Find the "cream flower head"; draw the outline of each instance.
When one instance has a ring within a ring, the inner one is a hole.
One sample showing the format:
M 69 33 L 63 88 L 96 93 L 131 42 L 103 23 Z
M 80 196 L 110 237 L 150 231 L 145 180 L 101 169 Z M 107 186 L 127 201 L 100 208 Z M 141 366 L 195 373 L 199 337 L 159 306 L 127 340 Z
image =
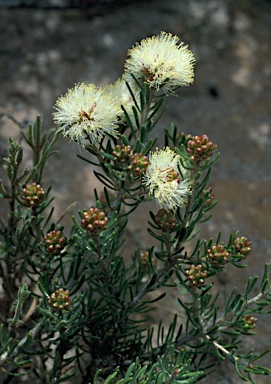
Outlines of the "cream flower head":
M 117 138 L 118 134 L 118 120 L 117 116 L 122 112 L 117 102 L 112 97 L 101 88 L 99 88 L 92 84 L 86 85 L 83 83 L 78 83 L 73 89 L 69 89 L 66 95 L 59 97 L 54 108 L 58 111 L 54 113 L 54 121 L 59 124 L 58 132 L 62 132 L 64 137 L 69 137 L 84 146 L 88 143 L 87 139 L 90 139 L 91 143 L 97 146 L 106 133 Z
M 149 165 L 143 180 L 143 184 L 145 184 L 149 190 L 149 195 L 153 195 L 157 202 L 158 208 L 162 209 L 175 211 L 184 204 L 186 203 L 188 197 L 191 192 L 190 182 L 187 176 L 187 172 L 180 163 L 180 156 L 168 147 L 164 149 L 156 149 L 156 152 L 152 152 L 149 157 Z
M 183 43 L 179 43 L 179 38 L 169 33 L 161 32 L 160 35 L 144 39 L 134 47 L 128 51 L 128 58 L 125 63 L 125 70 L 124 77 L 129 77 L 131 73 L 141 81 L 142 75 L 151 88 L 158 90 L 164 85 L 163 90 L 167 93 L 174 91 L 174 88 L 191 84 L 194 80 L 194 68 L 195 60 L 192 53 Z
M 134 127 L 136 126 L 134 114 L 132 108 L 135 104 L 132 96 L 130 92 L 124 79 L 122 78 L 113 83 L 106 86 L 104 88 L 116 101 L 119 105 L 122 105 L 125 109 Z M 128 84 L 129 85 L 133 94 L 135 98 L 136 102 L 140 103 L 140 98 L 139 94 L 141 89 L 137 86 L 136 86 L 134 81 Z M 125 116 L 123 111 L 121 110 L 120 120 L 125 121 Z

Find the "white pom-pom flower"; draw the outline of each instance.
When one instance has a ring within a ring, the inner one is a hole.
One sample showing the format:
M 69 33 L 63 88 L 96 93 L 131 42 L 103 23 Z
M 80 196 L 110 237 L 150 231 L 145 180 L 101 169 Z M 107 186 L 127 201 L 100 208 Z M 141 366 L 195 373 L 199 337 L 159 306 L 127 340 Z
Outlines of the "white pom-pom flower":
M 124 78 L 130 79 L 130 74 L 133 74 L 139 81 L 143 77 L 145 82 L 149 84 L 149 86 L 158 90 L 163 86 L 164 92 L 167 93 L 174 91 L 176 87 L 190 85 L 194 80 L 194 69 L 195 59 L 192 52 L 181 42 L 179 44 L 179 37 L 162 31 L 159 35 L 144 39 L 134 47 L 128 51 L 128 58 L 125 63 L 125 69 Z
M 73 89 L 69 89 L 66 95 L 62 96 L 58 99 L 54 108 L 58 111 L 54 113 L 54 120 L 59 126 L 58 131 L 63 133 L 63 135 L 76 141 L 83 146 L 90 143 L 98 146 L 102 138 L 107 134 L 118 137 L 118 117 L 121 112 L 120 106 L 110 94 L 92 84 L 86 85 L 83 83 L 78 83 Z
M 136 101 L 140 106 L 140 98 L 139 94 L 141 89 L 136 85 L 133 79 L 131 78 L 133 81 L 129 81 L 129 85 L 132 92 L 130 92 L 125 80 L 122 78 L 113 83 L 106 86 L 104 88 L 116 101 L 121 107 L 121 104 L 124 108 L 134 127 L 136 127 L 135 116 L 134 118 L 133 108 L 132 108 L 135 104 L 133 97 L 133 95 Z M 121 111 L 120 120 L 125 123 L 125 115 L 123 111 Z
M 175 211 L 187 202 L 187 199 L 191 192 L 191 182 L 189 179 L 188 171 L 183 168 L 180 162 L 180 156 L 168 147 L 164 149 L 158 149 L 150 154 L 149 159 L 149 165 L 143 180 L 143 184 L 148 188 L 149 194 L 155 197 L 159 209 L 162 209 Z

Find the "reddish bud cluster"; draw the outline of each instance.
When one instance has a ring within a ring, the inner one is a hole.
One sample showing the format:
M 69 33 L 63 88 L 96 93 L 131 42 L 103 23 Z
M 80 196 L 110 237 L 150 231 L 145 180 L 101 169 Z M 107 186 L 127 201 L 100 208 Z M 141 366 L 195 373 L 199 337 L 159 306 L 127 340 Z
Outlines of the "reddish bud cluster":
M 190 268 L 191 269 L 186 270 L 186 274 L 189 281 L 190 287 L 195 287 L 199 288 L 204 284 L 205 280 L 204 280 L 207 276 L 207 272 L 201 264 L 200 264 L 196 266 L 192 264 Z
M 216 267 L 219 267 L 226 264 L 227 263 L 229 258 L 229 254 L 222 244 L 212 246 L 210 249 L 207 250 L 207 254 L 206 258 L 210 263 Z
M 46 234 L 45 238 L 45 242 L 47 246 L 46 251 L 54 255 L 58 255 L 64 248 L 67 240 L 66 238 L 60 230 L 56 231 L 55 230 Z
M 163 209 L 160 209 L 154 217 L 154 220 L 157 225 L 165 232 L 172 230 L 176 227 L 177 223 L 177 221 L 172 211 L 167 211 Z
M 128 167 L 128 171 L 130 171 L 134 177 L 140 176 L 142 174 L 146 173 L 146 170 L 149 164 L 149 162 L 148 158 L 141 153 L 134 153 L 136 154 L 132 154 L 130 158 L 131 163 Z
M 33 183 L 31 184 L 27 184 L 22 190 L 22 198 L 24 201 L 26 206 L 31 207 L 36 207 L 40 205 L 44 198 L 45 194 L 44 190 L 42 188 L 39 184 Z
M 108 219 L 103 211 L 101 211 L 97 208 L 91 208 L 87 211 L 85 210 L 82 214 L 81 227 L 88 231 L 89 232 L 95 234 L 100 232 L 106 229 L 106 225 L 108 221 Z
M 48 300 L 48 304 L 55 310 L 61 311 L 64 310 L 68 310 L 73 300 L 69 296 L 69 290 L 65 290 L 62 288 L 60 288 L 50 295 L 50 299 Z
M 206 134 L 204 134 L 200 136 L 195 136 L 193 137 L 189 135 L 187 138 L 188 139 L 187 144 L 187 152 L 190 156 L 191 160 L 197 163 L 199 163 L 206 160 L 212 156 L 215 148 L 214 144 L 211 142 Z
M 178 183 L 180 183 L 180 181 L 178 177 L 179 177 L 179 172 L 175 171 L 173 167 L 169 167 L 166 171 L 167 171 L 167 176 L 166 178 L 167 182 L 171 182 L 177 180 Z
M 236 238 L 234 242 L 234 244 L 235 252 L 244 256 L 246 256 L 250 254 L 251 252 L 251 247 L 252 242 L 248 241 L 249 240 L 245 237 L 240 237 L 242 238 Z

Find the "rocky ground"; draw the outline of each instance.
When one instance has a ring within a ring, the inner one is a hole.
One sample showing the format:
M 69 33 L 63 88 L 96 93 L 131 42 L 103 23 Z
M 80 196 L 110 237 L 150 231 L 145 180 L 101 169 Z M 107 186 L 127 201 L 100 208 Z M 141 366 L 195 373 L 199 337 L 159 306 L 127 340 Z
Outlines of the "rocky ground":
M 156 132 L 161 144 L 161 128 L 173 122 L 185 133 L 198 134 L 206 133 L 217 146 L 221 155 L 212 175 L 213 191 L 220 201 L 214 212 L 214 216 L 202 231 L 206 237 L 214 237 L 220 229 L 225 242 L 231 232 L 238 231 L 253 241 L 253 252 L 248 261 L 249 267 L 245 270 L 227 270 L 218 285 L 221 292 L 229 292 L 233 286 L 242 287 L 249 276 L 260 274 L 264 263 L 270 261 L 271 253 L 271 183 L 270 179 L 271 161 L 271 88 L 271 52 L 270 48 L 271 26 L 271 2 L 266 0 L 166 0 L 132 1 L 113 5 L 109 2 L 98 7 L 90 7 L 91 1 L 80 2 L 89 6 L 81 9 L 67 7 L 68 0 L 50 1 L 39 1 L 37 8 L 3 8 L 9 1 L 0 1 L 0 113 L 9 114 L 25 124 L 34 120 L 37 114 L 42 116 L 44 129 L 53 127 L 52 116 L 53 106 L 57 98 L 78 82 L 94 83 L 101 86 L 114 81 L 121 76 L 127 49 L 145 37 L 158 34 L 161 30 L 177 34 L 194 53 L 197 61 L 194 85 L 181 90 L 178 97 L 168 97 L 167 110 Z M 92 188 L 99 186 L 87 164 L 75 157 L 80 151 L 76 144 L 61 138 L 57 145 L 59 152 L 49 161 L 46 182 L 51 184 L 55 202 L 55 217 L 72 202 L 77 201 L 76 210 L 89 207 L 93 200 Z M 147 219 L 147 211 L 145 207 L 134 214 L 130 230 L 132 241 L 147 245 L 148 237 L 143 224 Z M 7 154 L 8 136 L 18 137 L 18 128 L 6 116 L 0 120 L 0 152 L 1 158 Z M 262 351 L 270 346 L 270 324 L 258 319 L 259 341 L 256 346 L 250 338 L 246 345 Z M 222 367 L 211 383 L 239 383 L 229 370 Z M 256 378 L 258 384 L 268 383 L 270 379 Z M 3 204 L 0 208 L 0 214 L 5 216 L 5 208 Z M 270 356 L 262 362 L 270 367 Z M 168 313 L 174 312 L 175 308 L 167 308 Z M 70 219 L 66 219 L 65 225 L 70 226 Z M 57 8 L 43 7 L 45 3 Z

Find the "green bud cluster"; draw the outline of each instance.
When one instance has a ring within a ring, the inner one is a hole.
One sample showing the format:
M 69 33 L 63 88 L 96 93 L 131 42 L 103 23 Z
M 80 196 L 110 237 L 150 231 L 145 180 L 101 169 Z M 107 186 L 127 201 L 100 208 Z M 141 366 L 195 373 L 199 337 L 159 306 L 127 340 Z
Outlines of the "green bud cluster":
M 128 169 L 132 174 L 135 177 L 139 176 L 142 174 L 146 173 L 147 168 L 149 164 L 149 162 L 148 158 L 141 153 L 134 153 L 136 154 L 132 154 L 130 158 L 131 163 L 128 167 Z
M 216 196 L 212 193 L 212 189 L 211 187 L 207 188 L 209 189 L 203 190 L 201 194 L 202 198 L 204 198 L 204 205 L 208 207 L 209 206 L 212 204 L 215 197 Z
M 154 220 L 157 225 L 165 232 L 175 229 L 176 225 L 177 225 L 177 221 L 172 211 L 169 210 L 167 211 L 163 209 L 160 209 L 154 217 Z
M 140 258 L 140 262 L 144 268 L 145 267 L 148 265 L 149 261 L 149 252 L 147 251 L 142 251 L 140 254 L 139 260 Z M 151 260 L 151 264 L 154 265 L 156 264 L 156 261 L 153 257 Z
M 108 219 L 105 213 L 97 208 L 91 208 L 87 211 L 85 210 L 82 214 L 81 227 L 91 233 L 94 234 L 98 233 L 106 229 L 106 225 L 108 221 Z
M 33 184 L 27 184 L 22 190 L 22 198 L 24 201 L 26 206 L 31 207 L 36 207 L 40 205 L 44 199 L 45 193 L 41 186 L 40 185 L 36 183 L 31 183 Z
M 211 142 L 206 134 L 204 134 L 200 136 L 195 136 L 193 137 L 189 135 L 187 137 L 187 152 L 190 156 L 191 160 L 199 164 L 201 162 L 206 160 L 212 156 L 215 148 L 214 144 Z
M 62 311 L 63 310 L 68 310 L 73 300 L 69 296 L 70 293 L 69 290 L 65 290 L 62 288 L 60 288 L 50 295 L 50 300 L 49 298 L 48 303 L 53 309 L 54 310 Z
M 127 169 L 134 177 L 138 177 L 142 174 L 146 173 L 146 170 L 149 164 L 149 162 L 148 158 L 141 153 L 133 153 L 131 146 L 122 144 L 123 145 L 116 145 L 116 146 L 112 153 L 114 157 L 115 164 L 118 166 L 126 166 L 128 165 Z
M 256 326 L 257 318 L 253 317 L 251 314 L 247 314 L 244 318 L 244 322 L 243 329 L 248 330 L 252 330 L 256 329 Z
M 206 260 L 210 262 L 213 266 L 218 267 L 219 267 L 226 264 L 228 261 L 230 255 L 229 253 L 222 244 L 218 244 L 211 247 L 211 248 L 207 250 L 207 253 Z
M 67 238 L 63 235 L 62 231 L 59 230 L 57 231 L 54 230 L 46 234 L 46 236 L 44 238 L 47 247 L 46 250 L 47 252 L 53 255 L 58 255 L 64 248 L 67 241 Z
M 148 263 L 149 258 L 149 254 L 146 250 L 145 252 L 141 252 L 140 255 L 140 261 L 143 266 L 146 267 Z
M 132 149 L 130 145 L 127 146 L 123 144 L 121 145 L 116 145 L 115 149 L 112 153 L 115 158 L 114 160 L 115 160 L 116 165 L 121 165 L 125 164 L 129 161 L 131 153 L 132 153 Z
M 246 256 L 250 254 L 251 252 L 251 246 L 252 242 L 251 242 L 245 237 L 235 238 L 234 244 L 235 252 L 244 256 Z
M 205 281 L 204 279 L 207 277 L 207 272 L 201 264 L 197 265 L 192 264 L 190 268 L 191 269 L 186 270 L 186 274 L 189 281 L 189 283 L 190 287 L 194 287 L 201 288 Z

